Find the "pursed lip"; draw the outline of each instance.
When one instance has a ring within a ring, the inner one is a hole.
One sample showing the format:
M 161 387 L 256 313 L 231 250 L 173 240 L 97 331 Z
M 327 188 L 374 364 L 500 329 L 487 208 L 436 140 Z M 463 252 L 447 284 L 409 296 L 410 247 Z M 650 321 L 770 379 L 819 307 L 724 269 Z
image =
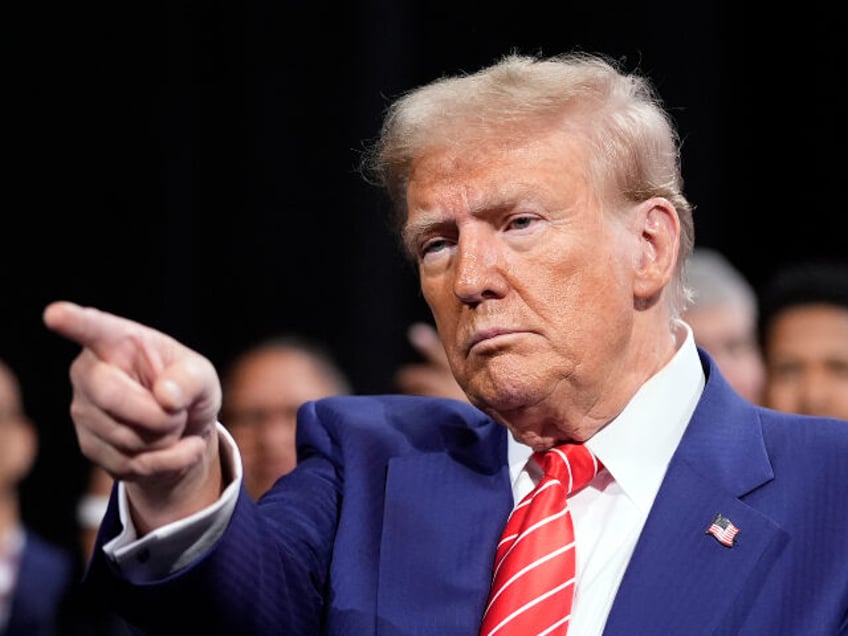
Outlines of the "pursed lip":
M 517 333 L 521 330 L 512 329 L 501 327 L 489 327 L 491 328 L 482 329 L 474 332 L 468 342 L 466 349 L 470 353 L 475 347 L 481 343 L 489 341 L 500 336 L 508 335 Z

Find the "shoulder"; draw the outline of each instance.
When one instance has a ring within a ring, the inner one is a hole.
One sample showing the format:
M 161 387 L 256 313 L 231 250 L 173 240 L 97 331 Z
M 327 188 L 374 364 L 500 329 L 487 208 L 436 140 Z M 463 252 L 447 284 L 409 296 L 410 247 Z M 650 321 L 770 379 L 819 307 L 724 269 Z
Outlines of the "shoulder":
M 307 403 L 301 407 L 301 417 L 317 417 L 328 423 L 337 422 L 349 426 L 370 428 L 375 426 L 381 428 L 388 426 L 404 428 L 410 426 L 421 427 L 422 423 L 426 425 L 454 425 L 474 427 L 491 424 L 492 420 L 480 411 L 466 402 L 445 398 L 404 395 L 387 395 L 334 396 Z
M 482 412 L 466 402 L 451 399 L 398 394 L 388 395 L 335 396 L 305 403 L 300 409 L 298 419 L 298 436 L 300 440 L 328 437 L 350 448 L 366 445 L 374 449 L 379 447 L 400 449 L 414 447 L 421 450 L 470 445 L 502 434 L 505 429 Z
M 466 402 L 455 399 L 397 394 L 384 394 L 380 395 L 344 395 L 328 397 L 312 402 L 316 411 L 323 413 L 342 413 L 347 417 L 354 419 L 364 416 L 372 416 L 377 413 L 388 418 L 400 417 L 404 418 L 437 414 L 446 417 L 456 417 L 472 420 L 488 418 L 477 409 Z
M 817 453 L 834 454 L 845 454 L 848 447 L 848 421 L 837 419 L 783 412 L 753 404 L 740 396 L 731 388 L 707 354 L 702 354 L 707 382 L 694 417 L 700 423 L 698 431 L 725 438 L 746 438 L 750 441 L 759 440 L 759 433 L 753 432 L 761 430 L 765 445 L 771 450 L 786 448 L 802 455 L 813 455 Z
M 834 514 L 843 515 L 848 509 L 844 505 L 848 495 L 848 421 L 829 418 L 784 413 L 763 408 L 759 409 L 763 443 L 772 468 L 775 486 L 785 493 L 794 492 L 800 497 L 804 505 L 810 505 L 814 502 L 830 502 L 825 506 Z
M 790 450 L 795 457 L 820 457 L 834 456 L 843 458 L 848 457 L 848 421 L 832 418 L 781 412 L 761 407 L 758 409 L 766 446 L 772 449 L 784 447 Z M 848 462 L 845 463 L 848 471 Z

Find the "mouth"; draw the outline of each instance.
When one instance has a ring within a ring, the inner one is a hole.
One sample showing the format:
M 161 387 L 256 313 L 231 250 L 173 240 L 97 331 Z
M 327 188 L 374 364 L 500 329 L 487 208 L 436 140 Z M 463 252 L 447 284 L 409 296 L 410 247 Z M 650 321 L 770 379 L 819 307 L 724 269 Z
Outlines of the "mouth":
M 496 327 L 480 330 L 474 333 L 470 339 L 467 346 L 467 350 L 470 354 L 473 351 L 496 345 L 502 340 L 519 332 L 511 329 Z

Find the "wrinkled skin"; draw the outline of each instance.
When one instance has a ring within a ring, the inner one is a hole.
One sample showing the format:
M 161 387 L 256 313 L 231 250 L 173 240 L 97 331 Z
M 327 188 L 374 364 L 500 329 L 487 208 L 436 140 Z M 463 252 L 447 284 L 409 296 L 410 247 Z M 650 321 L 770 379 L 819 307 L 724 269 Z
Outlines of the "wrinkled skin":
M 413 165 L 406 199 L 410 210 L 404 239 L 419 263 L 422 292 L 431 309 L 453 373 L 472 402 L 507 426 L 518 440 L 540 450 L 565 440 L 585 441 L 617 415 L 640 386 L 670 359 L 676 347 L 665 289 L 674 274 L 679 246 L 680 221 L 671 203 L 659 197 L 630 204 L 620 200 L 602 209 L 599 194 L 579 168 L 587 163 L 583 149 L 561 131 L 537 132 L 509 145 L 500 136 L 459 140 L 429 149 Z M 71 410 L 83 454 L 125 484 L 134 522 L 139 535 L 198 511 L 216 500 L 231 476 L 223 474 L 216 424 L 221 404 L 221 383 L 210 361 L 167 335 L 125 318 L 64 301 L 48 305 L 43 317 L 49 329 L 83 347 L 70 369 L 74 393 Z
M 136 529 L 141 534 L 196 512 L 217 499 L 223 487 L 216 423 L 221 404 L 221 388 L 215 369 L 209 360 L 166 335 L 144 325 L 97 309 L 63 301 L 49 304 L 44 313 L 45 324 L 54 331 L 83 347 L 71 365 L 70 374 L 73 390 L 71 413 L 81 451 L 94 463 L 101 466 L 113 477 L 125 482 Z
M 601 210 L 601 202 L 580 168 L 585 164 L 582 148 L 560 131 L 548 131 L 511 145 L 493 139 L 432 148 L 413 163 L 407 195 L 406 245 L 418 260 L 422 292 L 432 311 L 452 369 L 470 401 L 509 427 L 517 439 L 539 450 L 565 440 L 584 441 L 617 415 L 641 384 L 672 357 L 675 347 L 663 290 L 671 278 L 678 253 L 679 219 L 671 203 L 658 197 L 639 203 L 619 203 L 616 210 Z

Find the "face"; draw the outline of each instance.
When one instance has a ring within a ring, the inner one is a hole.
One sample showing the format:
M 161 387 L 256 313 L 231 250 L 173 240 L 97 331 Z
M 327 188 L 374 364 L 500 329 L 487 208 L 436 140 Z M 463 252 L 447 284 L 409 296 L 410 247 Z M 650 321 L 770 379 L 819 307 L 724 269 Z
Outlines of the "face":
M 741 306 L 728 303 L 689 309 L 682 317 L 692 328 L 696 343 L 700 345 L 713 357 L 722 373 L 734 389 L 744 397 L 755 403 L 761 403 L 765 377 L 765 369 L 756 339 L 756 327 L 753 316 Z
M 264 350 L 245 359 L 234 372 L 226 388 L 224 415 L 224 423 L 232 434 L 242 454 L 245 486 L 252 497 L 257 498 L 272 486 L 276 479 L 292 470 L 296 464 L 295 430 L 297 409 L 306 401 L 326 397 L 337 392 L 332 383 L 323 376 L 306 354 L 292 349 Z
M 670 252 L 664 237 L 679 227 L 673 209 L 643 204 L 604 213 L 581 168 L 585 163 L 582 149 L 559 132 L 549 132 L 506 148 L 500 139 L 488 143 L 480 139 L 426 152 L 413 165 L 407 195 L 409 213 L 405 233 L 406 244 L 418 259 L 422 292 L 432 311 L 453 372 L 473 403 L 509 427 L 518 440 L 538 449 L 566 439 L 583 440 L 617 414 L 644 378 L 658 368 L 658 358 L 669 355 L 670 342 L 648 344 L 644 326 L 648 322 L 633 305 L 651 306 L 671 271 L 655 263 L 666 263 Z
M 767 369 L 766 405 L 781 411 L 831 416 L 848 420 L 848 309 L 826 305 L 810 305 L 784 310 L 774 319 L 767 334 L 765 349 Z

